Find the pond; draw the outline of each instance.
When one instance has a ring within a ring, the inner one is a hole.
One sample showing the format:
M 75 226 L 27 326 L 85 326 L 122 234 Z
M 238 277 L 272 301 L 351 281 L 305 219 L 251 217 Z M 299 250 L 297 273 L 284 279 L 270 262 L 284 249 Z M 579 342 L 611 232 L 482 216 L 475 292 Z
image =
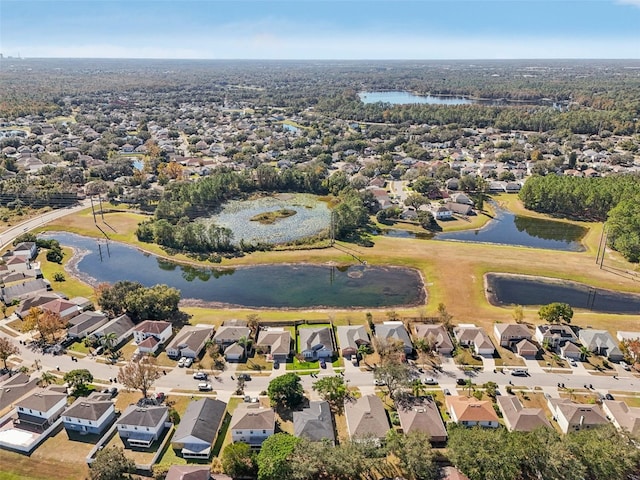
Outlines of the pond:
M 587 228 L 566 222 L 549 220 L 516 215 L 509 211 L 496 207 L 496 216 L 482 228 L 478 229 L 436 234 L 434 238 L 438 240 L 451 240 L 521 246 L 536 248 L 577 252 L 586 250 L 580 241 L 587 232 Z
M 233 241 L 236 245 L 242 240 L 249 243 L 262 242 L 273 244 L 279 244 L 293 241 L 327 232 L 330 226 L 331 213 L 326 203 L 318 200 L 314 195 L 299 194 L 283 194 L 276 196 L 263 197 L 257 199 L 244 201 L 234 200 L 226 202 L 223 206 L 221 212 L 210 218 L 217 225 L 231 229 L 233 233 Z M 263 224 L 250 219 L 265 212 L 274 212 L 283 209 L 291 209 L 297 213 L 289 217 L 279 219 L 271 224 Z
M 106 242 L 69 233 L 52 232 L 41 237 L 57 239 L 62 245 L 73 247 L 78 252 L 70 268 L 81 278 L 91 284 L 124 280 L 136 281 L 148 286 L 163 283 L 180 290 L 184 299 L 192 299 L 209 304 L 272 308 L 379 308 L 418 304 L 425 301 L 425 292 L 422 278 L 418 271 L 405 268 L 370 266 L 363 265 L 340 267 L 325 265 L 296 264 L 292 265 L 266 265 L 226 269 L 203 268 L 180 265 L 142 252 L 136 248 L 115 242 Z
M 405 91 L 365 91 L 358 94 L 361 101 L 366 104 L 382 102 L 396 105 L 417 104 L 455 105 L 464 105 L 478 103 L 470 99 L 459 97 L 451 97 L 427 95 L 423 96 L 416 95 Z
M 488 301 L 493 305 L 504 306 L 517 304 L 522 305 L 544 305 L 555 302 L 568 303 L 574 308 L 587 309 L 595 312 L 619 314 L 640 314 L 640 294 L 622 293 L 593 287 L 577 282 L 541 277 L 506 274 L 489 273 L 485 275 Z

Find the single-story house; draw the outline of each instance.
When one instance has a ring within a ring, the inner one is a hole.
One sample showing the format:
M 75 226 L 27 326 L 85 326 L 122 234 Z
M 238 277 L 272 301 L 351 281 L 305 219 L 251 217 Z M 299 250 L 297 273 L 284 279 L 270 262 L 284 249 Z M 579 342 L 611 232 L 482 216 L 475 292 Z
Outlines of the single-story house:
M 234 324 L 228 325 L 224 325 L 218 328 L 213 337 L 213 341 L 217 344 L 222 346 L 223 348 L 237 342 L 241 339 L 249 339 L 251 334 L 251 330 L 247 325 L 238 324 L 234 322 Z
M 478 400 L 474 397 L 460 396 L 445 396 L 445 400 L 446 406 L 452 421 L 468 427 L 477 426 L 492 428 L 497 428 L 499 425 L 499 420 L 491 401 L 486 401 Z
M 332 331 L 327 327 L 312 327 L 310 328 L 299 328 L 298 331 L 300 353 L 307 359 L 315 360 L 323 358 L 331 358 L 335 353 Z
M 384 439 L 390 427 L 390 425 L 386 411 L 380 398 L 373 394 L 369 394 L 354 400 L 346 401 L 344 405 L 344 414 L 346 419 L 349 436 L 352 440 L 365 439 L 376 439 L 380 440 Z
M 18 417 L 14 422 L 23 425 L 27 425 L 43 431 L 53 424 L 60 416 L 64 410 L 67 404 L 67 394 L 55 388 L 51 387 L 46 389 L 40 389 L 15 403 Z
M 93 398 L 89 398 L 79 397 L 73 404 L 66 409 L 62 416 L 64 428 L 69 432 L 77 432 L 81 434 L 101 434 L 112 422 L 116 416 L 114 403 L 110 400 L 101 400 Z
M 539 350 L 538 346 L 529 340 L 524 339 L 519 342 L 515 344 L 515 352 L 520 356 L 526 358 L 533 358 L 537 355 Z
M 92 310 L 94 309 L 94 305 L 92 301 L 84 297 L 83 297 L 77 296 L 79 297 L 74 297 L 69 300 L 71 302 L 77 305 L 83 311 Z
M 100 339 L 113 333 L 116 338 L 113 346 L 117 346 L 128 340 L 132 335 L 132 331 L 135 326 L 131 319 L 125 314 L 122 315 L 111 320 L 93 332 L 92 334 L 95 338 Z
M 218 474 L 212 477 L 211 466 L 186 465 L 172 465 L 167 472 L 164 480 L 211 480 L 212 478 L 215 480 L 232 480 L 232 478 L 222 474 Z
M 408 396 L 396 403 L 398 416 L 402 429 L 405 434 L 415 431 L 419 431 L 425 433 L 430 436 L 430 441 L 434 443 L 442 443 L 447 441 L 448 435 L 437 404 L 431 396 L 419 397 Z
M 269 358 L 276 361 L 286 362 L 291 352 L 291 333 L 283 328 L 273 327 L 263 327 L 258 334 L 256 346 L 264 350 Z
M 474 208 L 470 205 L 452 202 L 445 203 L 445 207 L 449 209 L 452 213 L 462 215 L 468 216 L 474 214 L 473 209 Z
M 438 353 L 448 355 L 453 351 L 454 346 L 447 330 L 443 325 L 435 324 L 418 324 L 414 326 L 414 337 L 417 339 L 422 339 L 433 344 L 434 346 L 434 350 Z
M 77 316 L 81 313 L 81 309 L 74 303 L 62 298 L 58 298 L 50 301 L 40 306 L 43 311 L 47 311 L 58 315 L 62 320 L 67 321 Z
M 410 337 L 404 325 L 401 321 L 387 321 L 375 327 L 375 335 L 379 342 L 386 343 L 398 343 L 402 344 L 403 350 L 406 355 L 413 353 L 413 345 Z
M 235 361 L 233 362 L 238 362 L 243 360 L 246 352 L 246 347 L 237 342 L 235 342 L 225 347 L 223 351 L 225 359 L 230 362 Z
M 580 342 L 592 352 L 597 355 L 605 356 L 610 360 L 616 362 L 622 360 L 624 356 L 619 347 L 619 342 L 615 340 L 609 332 L 605 330 L 585 329 L 581 329 L 579 332 L 579 336 Z
M 12 405 L 15 405 L 17 401 L 29 394 L 35 389 L 37 388 L 39 379 L 35 378 L 31 379 L 29 376 L 22 373 L 18 373 L 5 379 L 5 377 L 0 385 L 0 411 Z
M 459 344 L 463 346 L 468 346 L 473 348 L 477 355 L 493 355 L 495 351 L 495 348 L 486 332 L 481 327 L 477 327 L 473 324 L 461 324 L 453 329 L 454 335 Z
M 580 347 L 571 341 L 567 341 L 567 342 L 563 344 L 560 348 L 560 355 L 564 358 L 569 359 L 573 359 L 577 360 L 581 358 L 582 353 Z
M 108 318 L 103 312 L 86 311 L 75 317 L 69 321 L 69 326 L 67 330 L 67 336 L 71 338 L 82 339 L 94 332 L 97 329 L 104 325 L 108 322 Z
M 241 403 L 235 410 L 232 416 L 229 426 L 231 433 L 233 442 L 243 442 L 248 444 L 253 447 L 259 447 L 270 436 L 274 434 L 275 430 L 275 410 L 263 407 L 258 403 Z
M 25 299 L 51 290 L 51 285 L 47 280 L 40 278 L 0 288 L 0 297 L 7 306 L 16 300 L 25 300 Z
M 334 429 L 331 412 L 328 402 L 324 401 L 310 401 L 308 407 L 300 411 L 293 411 L 294 436 L 304 438 L 314 442 L 327 441 L 334 445 L 335 439 Z
M 516 396 L 498 396 L 496 400 L 504 419 L 506 427 L 511 431 L 518 431 L 529 432 L 541 427 L 551 428 L 551 425 L 541 408 L 525 408 Z
M 168 407 L 165 405 L 157 406 L 139 407 L 135 405 L 131 405 L 125 411 L 116 423 L 119 436 L 128 447 L 144 448 L 148 448 L 156 441 L 160 438 L 164 430 L 170 426 L 168 419 Z
M 531 340 L 533 336 L 529 329 L 525 325 L 514 323 L 496 323 L 494 326 L 494 335 L 500 346 L 507 348 L 513 349 L 515 344 L 519 343 L 522 340 Z
M 352 355 L 357 354 L 359 347 L 363 345 L 370 346 L 371 342 L 368 334 L 364 325 L 357 326 L 337 326 L 337 337 L 340 348 L 340 354 L 343 356 L 348 358 Z
M 166 348 L 167 355 L 174 358 L 181 357 L 196 358 L 200 355 L 206 344 L 213 334 L 214 330 L 213 327 L 206 325 L 197 325 L 193 326 L 187 326 L 182 328 Z
M 582 404 L 576 403 L 568 399 L 558 398 L 550 398 L 546 401 L 549 407 L 563 433 L 593 428 L 607 424 L 608 420 L 602 411 L 600 407 L 594 404 Z
M 19 306 L 15 313 L 20 319 L 24 319 L 28 315 L 31 308 L 35 308 L 47 303 L 48 302 L 57 298 L 62 298 L 61 295 L 55 292 L 45 292 L 41 293 L 37 293 L 24 299 Z
M 226 404 L 222 401 L 209 398 L 204 398 L 189 403 L 172 438 L 171 442 L 173 449 L 181 453 L 183 458 L 191 458 L 208 459 L 211 453 L 211 449 L 222 423 L 226 410 Z
M 608 400 L 604 400 L 602 403 L 602 407 L 604 412 L 618 430 L 625 430 L 630 434 L 637 437 L 640 433 L 640 407 L 629 407 L 624 401 Z

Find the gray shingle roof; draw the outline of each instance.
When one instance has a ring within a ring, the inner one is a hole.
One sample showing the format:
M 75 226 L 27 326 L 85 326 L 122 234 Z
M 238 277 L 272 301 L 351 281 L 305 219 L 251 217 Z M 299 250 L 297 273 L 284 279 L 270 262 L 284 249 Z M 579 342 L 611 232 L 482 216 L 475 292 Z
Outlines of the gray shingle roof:
M 149 427 L 154 427 L 158 425 L 169 409 L 165 406 L 138 407 L 133 405 L 128 408 L 117 422 L 118 425 L 127 425 Z
M 294 436 L 306 438 L 312 441 L 317 441 L 328 440 L 335 443 L 334 431 L 331 413 L 329 405 L 326 401 L 311 401 L 309 407 L 299 411 L 293 411 Z
M 180 442 L 184 437 L 193 436 L 209 444 L 213 443 L 225 413 L 226 409 L 226 404 L 221 401 L 207 398 L 190 402 L 171 441 L 176 442 Z
M 88 420 L 98 420 L 107 410 L 114 408 L 113 402 L 109 401 L 90 399 L 80 397 L 64 412 L 64 416 Z

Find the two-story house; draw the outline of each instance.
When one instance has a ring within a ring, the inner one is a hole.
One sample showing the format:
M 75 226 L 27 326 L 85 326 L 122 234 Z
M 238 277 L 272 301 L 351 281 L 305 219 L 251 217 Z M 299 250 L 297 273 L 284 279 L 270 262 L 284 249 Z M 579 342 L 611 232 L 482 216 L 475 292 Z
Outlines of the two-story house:
M 134 327 L 133 332 L 134 341 L 138 347 L 138 352 L 143 353 L 155 353 L 161 345 L 166 343 L 171 337 L 173 332 L 171 323 L 164 321 L 145 320 Z
M 70 406 L 66 409 L 62 416 L 64 428 L 69 432 L 76 432 L 82 435 L 89 434 L 100 434 L 112 423 L 116 416 L 114 403 L 109 399 L 102 399 L 99 397 L 88 398 L 80 397 Z
M 274 434 L 275 430 L 275 413 L 273 409 L 262 407 L 257 403 L 242 403 L 237 407 L 232 416 L 229 426 L 231 433 L 233 442 L 243 442 L 248 444 L 253 447 L 259 447 L 270 436 Z
M 156 441 L 160 438 L 165 429 L 169 427 L 168 416 L 168 407 L 164 405 L 158 406 L 139 407 L 135 405 L 130 405 L 116 423 L 119 436 L 128 447 L 144 448 L 148 448 Z
M 28 426 L 43 431 L 53 424 L 60 416 L 66 407 L 67 403 L 67 394 L 54 387 L 39 390 L 24 398 L 16 402 L 17 418 L 14 423 Z

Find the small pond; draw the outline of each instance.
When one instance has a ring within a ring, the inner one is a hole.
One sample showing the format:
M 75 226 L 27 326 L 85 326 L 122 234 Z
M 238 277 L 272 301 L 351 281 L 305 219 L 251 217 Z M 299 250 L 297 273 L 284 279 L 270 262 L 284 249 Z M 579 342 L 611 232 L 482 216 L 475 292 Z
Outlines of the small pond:
M 212 221 L 218 225 L 231 229 L 233 233 L 233 241 L 236 245 L 242 240 L 249 243 L 262 242 L 277 244 L 289 242 L 319 234 L 329 229 L 330 225 L 331 212 L 326 203 L 318 200 L 314 195 L 296 194 L 282 194 L 277 196 L 264 197 L 252 200 L 232 200 L 225 203 L 222 208 L 221 212 L 211 217 Z M 296 214 L 286 218 L 282 218 L 269 225 L 250 220 L 257 215 L 267 212 L 274 212 L 285 208 L 295 210 Z
M 500 208 L 496 208 L 496 216 L 481 229 L 468 230 L 445 233 L 437 233 L 434 238 L 438 240 L 452 240 L 522 246 L 545 249 L 571 251 L 577 252 L 584 251 L 584 247 L 580 241 L 588 230 L 582 226 L 560 221 L 555 221 L 524 216 L 519 216 Z
M 487 296 L 490 303 L 494 305 L 503 306 L 516 304 L 523 305 L 544 305 L 555 302 L 569 303 L 573 308 L 587 309 L 595 312 L 619 314 L 640 314 L 640 294 L 623 293 L 593 287 L 577 282 L 541 277 L 505 274 L 490 273 L 486 274 Z
M 110 241 L 107 247 L 103 240 L 98 244 L 98 240 L 69 233 L 52 232 L 42 236 L 46 238 L 55 238 L 63 245 L 73 247 L 79 253 L 71 264 L 75 274 L 91 284 L 124 280 L 136 281 L 148 286 L 163 283 L 180 290 L 183 298 L 216 304 L 271 308 L 308 308 L 315 307 L 338 308 L 377 308 L 417 304 L 425 300 L 425 291 L 421 276 L 418 271 L 404 268 L 369 266 L 353 266 L 341 267 L 305 264 L 252 266 L 233 269 L 220 269 L 183 266 L 142 252 L 136 248 Z

